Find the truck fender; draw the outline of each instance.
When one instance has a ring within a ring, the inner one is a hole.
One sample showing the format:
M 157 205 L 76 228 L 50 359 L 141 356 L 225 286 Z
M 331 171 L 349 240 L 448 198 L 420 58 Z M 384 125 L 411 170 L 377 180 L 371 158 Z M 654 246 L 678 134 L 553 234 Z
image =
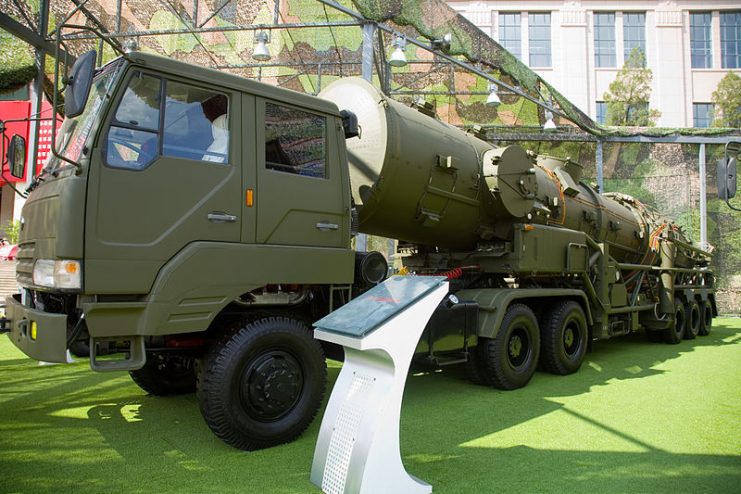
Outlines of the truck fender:
M 352 282 L 354 253 L 351 249 L 274 245 L 234 244 L 210 242 L 194 242 L 182 250 L 164 266 L 158 275 L 149 297 L 150 304 L 146 324 L 149 328 L 156 329 L 156 334 L 174 334 L 205 330 L 219 313 L 232 301 L 242 294 L 269 283 L 326 284 L 348 284 Z
M 525 289 L 503 288 L 495 288 L 491 289 L 469 289 L 458 291 L 455 295 L 462 301 L 471 301 L 478 304 L 479 310 L 477 337 L 495 338 L 507 308 L 516 300 L 543 298 L 577 299 L 581 302 L 589 325 L 594 323 L 586 294 L 582 290 L 574 289 L 555 289 L 541 288 Z

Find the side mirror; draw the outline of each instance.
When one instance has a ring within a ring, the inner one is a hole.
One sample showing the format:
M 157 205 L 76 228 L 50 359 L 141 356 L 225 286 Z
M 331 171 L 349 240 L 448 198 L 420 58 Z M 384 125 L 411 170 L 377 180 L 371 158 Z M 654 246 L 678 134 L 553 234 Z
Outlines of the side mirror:
M 67 86 L 65 90 L 65 116 L 71 118 L 78 116 L 83 113 L 89 94 L 92 83 L 97 55 L 95 51 L 93 50 L 82 54 L 74 63 L 67 81 Z
M 735 196 L 737 188 L 737 176 L 736 174 L 737 162 L 736 158 L 725 158 L 718 161 L 717 166 L 717 175 L 718 195 L 721 200 L 727 201 Z
M 16 178 L 23 179 L 25 174 L 26 154 L 26 143 L 25 138 L 19 135 L 14 135 L 11 139 L 7 154 L 8 164 L 11 175 Z

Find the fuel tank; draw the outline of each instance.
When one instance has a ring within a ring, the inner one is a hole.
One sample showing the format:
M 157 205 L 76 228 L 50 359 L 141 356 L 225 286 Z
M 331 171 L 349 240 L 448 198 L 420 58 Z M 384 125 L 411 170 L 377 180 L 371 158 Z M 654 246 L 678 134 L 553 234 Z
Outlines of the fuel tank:
M 416 109 L 389 98 L 365 80 L 354 78 L 344 78 L 332 83 L 319 96 L 332 101 L 341 109 L 353 112 L 358 117 L 359 135 L 346 140 L 353 198 L 358 210 L 360 232 L 460 251 L 474 250 L 484 242 L 511 239 L 514 224 L 539 223 L 584 231 L 596 241 L 610 244 L 612 256 L 619 261 L 652 263 L 656 260 L 650 236 L 661 226 L 638 201 L 623 195 L 600 195 L 595 189 L 581 181 L 581 166 L 569 160 L 537 156 L 517 146 L 498 147 L 436 119 L 423 108 Z

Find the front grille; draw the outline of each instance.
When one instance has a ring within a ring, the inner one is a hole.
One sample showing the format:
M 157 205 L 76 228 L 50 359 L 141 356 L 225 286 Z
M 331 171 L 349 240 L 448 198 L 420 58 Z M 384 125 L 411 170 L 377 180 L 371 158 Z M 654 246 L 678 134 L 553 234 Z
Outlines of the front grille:
M 17 261 L 16 266 L 16 279 L 19 284 L 27 287 L 33 285 L 33 269 L 35 257 L 35 242 L 26 242 L 19 245 L 16 257 Z

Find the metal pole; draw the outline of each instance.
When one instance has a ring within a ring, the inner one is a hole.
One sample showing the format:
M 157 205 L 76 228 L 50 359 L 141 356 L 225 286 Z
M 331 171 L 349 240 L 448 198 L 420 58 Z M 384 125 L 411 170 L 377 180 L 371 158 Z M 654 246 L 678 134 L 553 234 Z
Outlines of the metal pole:
M 372 77 L 374 61 L 374 38 L 376 30 L 375 24 L 371 23 L 367 23 L 363 25 L 362 65 L 362 78 L 372 83 Z
M 31 119 L 29 123 L 29 141 L 27 159 L 26 186 L 30 184 L 34 177 L 37 165 L 37 161 L 39 138 L 40 121 L 37 117 L 41 117 L 40 113 L 42 108 L 43 100 L 43 83 L 45 75 L 45 63 L 46 53 L 43 47 L 37 47 L 35 51 L 36 52 L 35 61 L 37 73 L 32 85 L 31 104 Z M 41 0 L 39 3 L 39 12 L 38 35 L 45 39 L 48 30 L 49 12 L 49 0 Z M 13 218 L 17 220 L 20 218 L 22 207 L 25 199 L 16 194 L 13 210 Z M 55 124 L 55 113 L 52 108 L 52 124 Z
M 372 23 L 367 23 L 363 25 L 362 65 L 362 78 L 371 83 L 372 79 L 374 60 L 374 48 L 373 44 L 376 31 L 376 25 Z M 361 252 L 368 252 L 368 234 L 358 233 L 356 240 L 356 251 Z
M 707 204 L 706 181 L 706 147 L 705 143 L 700 144 L 699 157 L 699 183 L 700 188 L 699 192 L 700 198 L 700 245 L 703 249 L 707 248 Z
M 33 82 L 33 89 L 34 93 L 32 103 L 31 114 L 34 116 L 40 116 L 43 100 L 43 84 L 45 76 L 45 63 L 46 53 L 43 48 L 36 49 L 36 62 L 37 74 Z M 27 167 L 32 171 L 28 174 L 29 182 L 36 169 L 36 159 L 38 148 L 39 120 L 32 120 L 30 123 L 30 137 L 33 141 L 29 147 L 30 153 L 29 157 L 32 161 L 32 166 Z M 47 36 L 49 17 L 49 0 L 41 0 L 39 3 L 39 15 L 38 34 L 44 38 Z M 52 122 L 55 122 L 55 109 L 52 109 Z
M 603 144 L 602 140 L 598 140 L 596 144 L 596 164 L 597 180 L 598 188 L 600 193 L 604 192 L 603 175 Z
M 116 32 L 120 32 L 121 28 L 121 19 L 122 1 L 124 0 L 117 0 L 116 6 L 115 23 L 115 30 Z M 197 3 L 197 0 L 196 1 L 195 3 Z

